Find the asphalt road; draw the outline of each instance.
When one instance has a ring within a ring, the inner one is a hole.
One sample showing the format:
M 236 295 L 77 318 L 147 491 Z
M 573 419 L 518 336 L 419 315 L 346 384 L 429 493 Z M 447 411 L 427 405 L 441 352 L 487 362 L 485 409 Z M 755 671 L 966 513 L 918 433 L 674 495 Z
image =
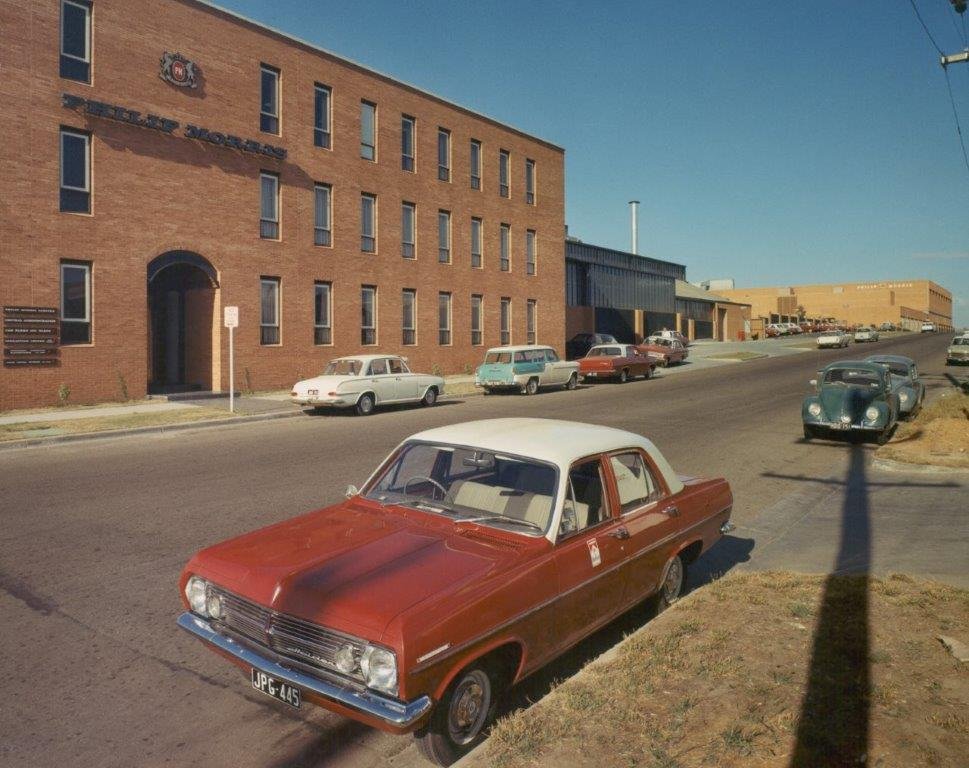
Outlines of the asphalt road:
M 727 476 L 735 492 L 734 520 L 742 525 L 756 521 L 764 510 L 803 491 L 803 477 L 828 477 L 849 467 L 845 445 L 801 441 L 799 405 L 817 368 L 834 359 L 888 351 L 914 356 L 930 384 L 943 385 L 945 336 L 903 336 L 863 348 L 806 353 L 721 366 L 622 386 L 606 384 L 528 398 L 517 396 L 474 397 L 429 408 L 397 409 L 367 418 L 333 415 L 5 452 L 0 454 L 0 760 L 1 766 L 406 766 L 420 764 L 410 739 L 384 735 L 310 706 L 294 713 L 251 690 L 247 678 L 175 628 L 174 619 L 181 610 L 176 583 L 181 567 L 195 550 L 230 536 L 339 500 L 348 483 L 360 484 L 379 460 L 407 435 L 427 427 L 495 416 L 538 416 L 573 419 L 627 428 L 650 436 L 680 473 Z M 643 618 L 625 617 L 515 694 L 519 702 L 540 695 L 552 679 L 568 674 Z M 710 561 L 723 571 L 747 557 L 757 541 L 741 537 Z

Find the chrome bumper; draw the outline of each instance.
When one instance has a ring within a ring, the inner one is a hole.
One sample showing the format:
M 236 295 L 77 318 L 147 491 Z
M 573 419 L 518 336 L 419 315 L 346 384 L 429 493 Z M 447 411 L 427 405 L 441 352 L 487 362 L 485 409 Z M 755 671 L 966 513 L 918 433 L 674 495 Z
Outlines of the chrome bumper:
M 215 631 L 207 621 L 189 612 L 184 612 L 176 622 L 184 630 L 244 663 L 301 689 L 398 728 L 407 728 L 421 719 L 432 707 L 432 700 L 425 695 L 406 703 L 369 691 L 361 692 L 340 686 L 283 666 L 275 661 Z

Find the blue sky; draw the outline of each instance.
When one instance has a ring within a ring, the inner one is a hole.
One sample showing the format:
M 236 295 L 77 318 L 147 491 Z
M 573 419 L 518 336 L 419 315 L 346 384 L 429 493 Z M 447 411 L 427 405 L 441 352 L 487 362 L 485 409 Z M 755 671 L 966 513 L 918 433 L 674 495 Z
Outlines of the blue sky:
M 640 252 L 687 265 L 689 280 L 732 276 L 739 286 L 916 278 L 932 279 L 953 291 L 956 324 L 969 325 L 969 181 L 938 56 L 906 0 L 813 0 L 809 2 L 667 2 L 416 2 L 322 3 L 309 0 L 221 0 L 220 5 L 566 147 L 566 218 L 571 233 L 587 242 L 629 249 L 629 199 L 640 199 Z M 916 0 L 937 43 L 949 54 L 963 49 L 962 26 L 946 0 Z M 965 139 L 969 143 L 969 63 L 949 68 Z

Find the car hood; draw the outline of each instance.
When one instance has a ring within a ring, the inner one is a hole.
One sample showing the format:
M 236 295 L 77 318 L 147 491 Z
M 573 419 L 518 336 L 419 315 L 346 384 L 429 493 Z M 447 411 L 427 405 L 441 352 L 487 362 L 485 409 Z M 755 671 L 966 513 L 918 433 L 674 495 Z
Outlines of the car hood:
M 514 553 L 481 543 L 455 533 L 449 520 L 429 525 L 406 519 L 413 510 L 377 509 L 353 500 L 223 542 L 198 553 L 186 569 L 232 592 L 283 613 L 370 639 L 379 639 L 391 620 L 408 608 L 432 596 L 461 589 L 467 582 L 481 579 Z
M 341 384 L 353 381 L 362 378 L 358 376 L 340 375 L 323 375 L 297 382 L 292 390 L 300 394 L 305 394 L 308 389 L 316 389 L 320 392 L 329 391 L 333 390 Z
M 836 421 L 843 415 L 849 416 L 852 423 L 860 422 L 863 418 L 864 412 L 872 402 L 882 397 L 881 391 L 857 386 L 827 386 L 822 388 L 819 396 L 824 413 L 829 420 Z

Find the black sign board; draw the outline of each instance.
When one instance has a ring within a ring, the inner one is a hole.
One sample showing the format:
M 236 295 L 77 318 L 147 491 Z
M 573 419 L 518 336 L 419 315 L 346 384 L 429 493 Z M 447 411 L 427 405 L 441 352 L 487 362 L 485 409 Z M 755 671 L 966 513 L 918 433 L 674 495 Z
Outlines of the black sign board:
M 47 307 L 3 306 L 3 339 L 4 349 L 3 362 L 5 367 L 55 366 L 60 364 L 59 355 L 60 322 L 57 308 Z

